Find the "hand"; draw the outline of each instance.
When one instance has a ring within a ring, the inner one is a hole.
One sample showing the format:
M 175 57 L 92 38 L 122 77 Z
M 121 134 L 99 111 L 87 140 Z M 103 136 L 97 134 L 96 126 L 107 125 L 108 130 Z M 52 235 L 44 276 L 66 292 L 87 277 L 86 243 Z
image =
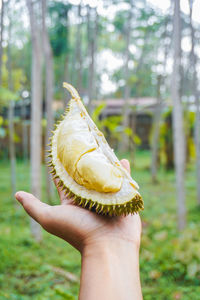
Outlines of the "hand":
M 23 206 L 26 212 L 39 223 L 40 223 L 43 228 L 50 233 L 55 235 L 67 241 L 68 242 L 82 253 L 85 248 L 90 245 L 97 245 L 109 241 L 124 241 L 133 244 L 139 250 L 141 231 L 141 223 L 139 214 L 131 215 L 124 217 L 110 217 L 98 215 L 95 213 L 74 205 L 71 200 L 65 196 L 64 191 L 61 191 L 61 188 L 57 187 L 61 203 L 60 205 L 52 206 L 45 204 L 31 194 L 21 191 L 16 193 L 16 198 Z M 121 163 L 130 173 L 130 166 L 128 160 L 123 159 Z M 58 181 L 54 181 L 57 186 Z

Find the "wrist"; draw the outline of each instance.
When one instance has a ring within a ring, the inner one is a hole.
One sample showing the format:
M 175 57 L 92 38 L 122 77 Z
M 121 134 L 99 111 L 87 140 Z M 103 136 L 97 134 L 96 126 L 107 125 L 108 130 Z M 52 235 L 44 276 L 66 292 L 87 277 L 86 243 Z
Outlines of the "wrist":
M 136 243 L 130 240 L 125 240 L 118 238 L 110 238 L 108 239 L 104 239 L 86 243 L 83 248 L 81 253 L 83 258 L 84 257 L 104 257 L 115 256 L 115 257 L 120 259 L 124 259 L 128 256 L 139 256 L 139 250 L 140 246 L 139 243 Z
M 139 246 L 132 241 L 127 241 L 115 238 L 111 238 L 108 240 L 98 241 L 86 245 L 83 250 L 82 255 L 82 267 L 81 286 L 88 284 L 86 280 L 84 285 L 84 280 L 88 279 L 93 283 L 89 285 L 94 287 L 94 293 L 99 296 L 95 299 L 113 299 L 118 300 L 142 299 L 139 274 Z M 81 289 L 81 295 L 80 299 L 85 299 L 86 297 L 82 294 L 83 289 Z M 91 278 L 91 275 L 95 279 L 95 283 Z M 92 297 L 87 299 L 94 299 Z
M 139 252 L 140 246 L 140 237 L 139 237 L 135 239 L 134 240 L 127 237 L 114 236 L 110 235 L 108 236 L 102 237 L 89 238 L 85 239 L 82 245 L 82 249 L 81 253 L 82 255 L 87 254 L 85 253 L 90 254 L 94 253 L 94 251 L 103 252 L 108 251 L 106 252 L 112 251 L 110 252 L 117 251 L 123 251 L 124 249 L 136 252 Z

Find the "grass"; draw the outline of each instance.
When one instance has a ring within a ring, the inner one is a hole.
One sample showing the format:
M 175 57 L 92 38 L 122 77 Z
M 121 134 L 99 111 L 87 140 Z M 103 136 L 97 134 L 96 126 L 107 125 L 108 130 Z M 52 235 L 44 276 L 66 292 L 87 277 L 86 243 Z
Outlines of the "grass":
M 179 233 L 176 228 L 176 204 L 174 184 L 175 178 L 173 172 L 166 172 L 162 167 L 159 171 L 159 184 L 152 185 L 149 171 L 150 159 L 149 152 L 137 152 L 132 175 L 139 183 L 145 204 L 145 209 L 141 214 L 143 225 L 143 233 L 140 259 L 142 287 L 145 300 L 154 299 L 161 300 L 180 299 L 184 300 L 199 299 L 200 291 L 200 259 L 199 255 L 200 247 L 200 211 L 196 205 L 195 176 L 194 169 L 191 165 L 187 171 L 186 185 L 187 189 L 187 206 L 188 212 L 187 227 L 183 232 Z M 31 237 L 29 229 L 29 218 L 19 205 L 16 209 L 16 204 L 11 196 L 9 162 L 5 161 L 0 163 L 0 283 L 0 299 L 19 300 L 32 299 L 36 300 L 55 299 L 78 299 L 79 282 L 72 282 L 67 279 L 64 272 L 69 272 L 79 277 L 80 273 L 80 254 L 65 242 L 43 231 L 43 240 L 39 245 Z M 29 165 L 22 162 L 17 162 L 17 189 L 30 191 Z M 45 184 L 43 179 L 42 190 L 42 198 L 45 202 Z M 59 201 L 55 193 L 55 201 Z

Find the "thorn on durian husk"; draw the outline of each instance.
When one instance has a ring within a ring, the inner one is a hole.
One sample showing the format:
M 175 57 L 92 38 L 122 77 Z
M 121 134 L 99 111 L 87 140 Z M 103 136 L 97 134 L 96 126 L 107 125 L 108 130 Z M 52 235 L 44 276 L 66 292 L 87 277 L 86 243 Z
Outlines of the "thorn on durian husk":
M 70 197 L 70 193 L 67 189 L 65 192 L 65 194 L 67 198 Z
M 94 204 L 93 204 L 91 200 L 89 207 L 89 210 L 91 210 Z
M 58 187 L 64 186 L 63 185 L 63 184 L 61 180 L 58 182 Z
M 57 174 L 56 173 L 54 169 L 49 172 L 53 175 Z
M 88 205 L 89 201 L 90 200 L 86 200 L 84 203 L 84 207 L 86 207 Z
M 123 204 L 113 205 L 104 205 L 100 203 L 94 202 L 91 200 L 83 199 L 80 197 L 75 195 L 70 191 L 67 188 L 66 192 L 66 196 L 71 198 L 73 203 L 77 205 L 82 207 L 87 208 L 92 211 L 95 211 L 96 213 L 111 216 L 126 216 L 129 214 L 134 214 L 138 212 L 141 208 L 140 197 L 136 197 L 135 201 L 131 201 L 127 203 Z M 140 203 L 140 208 L 139 206 Z

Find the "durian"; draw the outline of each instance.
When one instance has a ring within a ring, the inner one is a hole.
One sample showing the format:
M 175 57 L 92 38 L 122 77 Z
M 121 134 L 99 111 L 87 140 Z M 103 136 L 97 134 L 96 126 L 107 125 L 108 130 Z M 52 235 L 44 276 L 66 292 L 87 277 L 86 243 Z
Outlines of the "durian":
M 73 199 L 74 204 L 79 205 L 100 214 L 112 216 L 118 216 L 136 213 L 143 208 L 143 201 L 138 191 L 138 184 L 133 180 L 128 172 L 120 163 L 113 151 L 109 146 L 102 132 L 98 130 L 95 124 L 90 117 L 83 104 L 78 93 L 73 86 L 67 83 L 62 84 L 71 94 L 72 98 L 69 103 L 68 107 L 61 121 L 57 124 L 52 136 L 50 145 L 49 156 L 51 159 L 50 164 L 53 176 L 60 179 L 58 185 L 66 190 L 66 195 Z

